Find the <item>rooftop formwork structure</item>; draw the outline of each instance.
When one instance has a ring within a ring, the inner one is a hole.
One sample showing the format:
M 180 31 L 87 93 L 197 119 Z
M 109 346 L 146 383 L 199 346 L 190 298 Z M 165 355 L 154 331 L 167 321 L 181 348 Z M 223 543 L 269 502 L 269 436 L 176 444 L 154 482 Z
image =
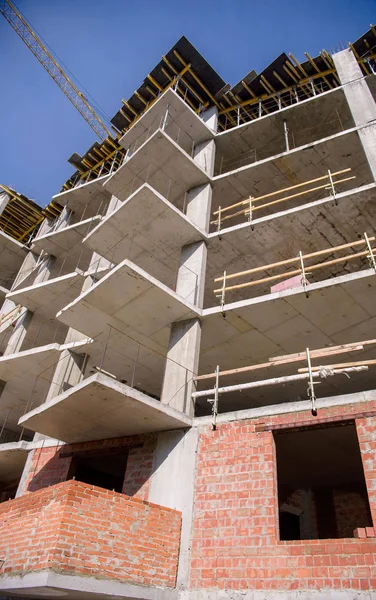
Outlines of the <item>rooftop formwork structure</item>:
M 374 378 L 376 359 L 376 178 L 376 32 L 373 27 L 347 49 L 301 61 L 284 53 L 259 75 L 252 71 L 231 89 L 184 37 L 176 43 L 113 118 L 114 136 L 92 146 L 83 157 L 73 153 L 70 162 L 77 170 L 53 199 L 35 235 L 19 244 L 23 261 L 5 295 L 0 326 L 0 420 L 0 493 L 5 501 L 0 507 L 0 591 L 14 597 L 139 598 L 267 599 L 326 598 L 370 598 L 375 588 L 376 477 L 375 473 L 376 393 Z

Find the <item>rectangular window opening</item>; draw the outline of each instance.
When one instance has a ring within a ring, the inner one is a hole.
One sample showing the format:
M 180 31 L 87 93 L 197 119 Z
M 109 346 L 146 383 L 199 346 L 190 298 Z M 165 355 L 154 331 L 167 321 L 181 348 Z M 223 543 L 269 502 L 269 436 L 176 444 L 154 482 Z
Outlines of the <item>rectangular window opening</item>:
M 81 482 L 97 486 L 106 489 L 121 493 L 123 488 L 128 455 L 128 451 L 123 448 L 119 452 L 103 451 L 95 453 L 91 452 L 80 452 L 73 454 L 68 479 L 75 479 Z
M 321 539 L 354 537 L 354 530 L 358 528 L 373 527 L 357 434 L 354 420 L 316 428 L 306 428 L 274 432 L 277 462 L 279 525 L 280 540 Z

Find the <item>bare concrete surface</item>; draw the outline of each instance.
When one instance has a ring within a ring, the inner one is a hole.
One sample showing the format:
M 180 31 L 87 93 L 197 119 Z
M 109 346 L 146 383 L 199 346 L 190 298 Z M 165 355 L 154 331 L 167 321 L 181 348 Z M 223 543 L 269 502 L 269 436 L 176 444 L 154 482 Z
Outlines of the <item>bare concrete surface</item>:
M 100 215 L 81 221 L 34 239 L 31 248 L 33 252 L 40 253 L 43 249 L 49 254 L 58 257 L 65 256 L 73 251 L 76 246 L 81 245 L 83 239 L 87 234 L 88 230 L 96 225 L 101 219 Z
M 29 442 L 21 441 L 19 442 L 10 442 L 6 444 L 0 444 L 0 481 L 2 482 L 13 481 L 21 476 L 23 469 L 25 465 L 28 453 L 30 450 Z
M 132 145 L 138 138 L 149 130 L 161 126 L 166 115 L 166 111 L 168 111 L 167 122 L 167 127 L 171 120 L 176 127 L 182 129 L 197 143 L 201 142 L 214 136 L 214 131 L 209 128 L 204 122 L 172 88 L 170 88 L 159 96 L 157 100 L 136 122 L 120 139 L 119 142 L 125 149 Z
M 15 291 L 8 294 L 7 298 L 27 308 L 34 313 L 41 313 L 47 319 L 53 318 L 60 309 L 78 295 L 83 279 L 83 273 L 79 272 L 75 272 L 32 285 L 24 288 L 20 288 Z
M 119 263 L 125 258 L 132 260 L 137 259 L 137 264 L 143 267 L 139 260 L 145 252 L 151 252 L 155 258 L 168 263 L 176 270 L 179 255 L 181 246 L 201 240 L 206 238 L 206 234 L 201 230 L 187 217 L 148 184 L 144 184 L 122 203 L 89 233 L 84 240 L 84 244 L 100 255 L 109 257 L 112 262 Z
M 121 200 L 125 200 L 132 192 L 146 182 L 155 188 L 173 204 L 183 196 L 188 189 L 209 182 L 209 177 L 201 167 L 176 143 L 163 131 L 158 129 L 147 141 L 139 147 L 108 180 L 104 185 L 104 188 Z
M 82 215 L 84 211 L 85 218 L 93 217 L 98 214 L 98 211 L 101 206 L 109 203 L 111 196 L 106 189 L 103 188 L 103 185 L 110 176 L 106 175 L 96 179 L 55 195 L 52 200 L 74 211 L 78 215 Z
M 80 442 L 145 433 L 190 427 L 192 423 L 191 418 L 167 406 L 139 391 L 115 380 L 101 373 L 97 373 L 32 411 L 20 419 L 19 424 L 32 430 L 68 442 Z
M 179 594 L 174 589 L 140 586 L 108 580 L 102 580 L 92 577 L 83 577 L 59 574 L 49 570 L 44 570 L 37 573 L 30 573 L 22 576 L 2 577 L 0 581 L 0 591 L 16 597 L 31 598 L 44 598 L 52 600 L 56 598 L 64 598 L 68 600 L 86 600 L 90 597 L 94 600 L 124 600 L 128 599 L 141 600 L 177 600 Z

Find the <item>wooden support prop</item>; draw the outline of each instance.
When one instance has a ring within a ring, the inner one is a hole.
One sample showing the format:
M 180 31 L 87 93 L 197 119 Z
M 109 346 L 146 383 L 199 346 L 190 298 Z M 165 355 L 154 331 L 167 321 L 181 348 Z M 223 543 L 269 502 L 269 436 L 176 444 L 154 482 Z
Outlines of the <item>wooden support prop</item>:
M 264 199 L 272 197 L 279 194 L 303 187 L 310 184 L 329 179 L 329 174 L 324 174 L 326 175 L 320 177 L 297 184 L 288 187 L 281 190 L 276 191 L 253 198 L 254 203 Z M 238 206 L 244 205 L 249 201 L 246 199 L 222 209 L 222 213 L 227 211 Z M 332 175 L 332 177 L 346 173 L 350 172 L 352 168 L 347 168 L 330 174 Z M 214 211 L 214 215 L 218 214 L 218 211 Z
M 279 279 L 283 279 L 291 277 L 302 273 L 302 268 L 280 274 L 253 281 L 226 287 L 224 291 L 232 291 L 237 289 L 241 289 L 263 283 L 273 281 Z M 319 269 L 341 263 L 342 262 L 346 262 L 352 259 L 370 255 L 369 254 L 368 250 L 357 253 L 354 253 L 349 255 L 328 261 L 316 264 L 308 267 L 309 273 L 305 272 L 305 274 L 309 274 L 313 271 L 319 270 Z M 218 293 L 223 288 L 214 290 L 214 293 Z M 376 252 L 376 249 L 373 249 L 373 252 Z
M 252 274 L 257 272 L 269 270 L 276 267 L 284 266 L 295 263 L 299 261 L 299 256 L 262 266 L 231 274 L 226 274 L 226 281 L 242 276 Z M 321 256 L 350 248 L 359 246 L 365 243 L 364 239 L 353 242 L 344 244 L 334 247 L 328 248 L 303 255 L 303 259 L 305 260 L 316 257 Z M 223 277 L 214 278 L 214 282 L 219 282 L 223 280 Z M 375 241 L 376 237 L 368 237 L 369 242 Z M 285 276 L 289 276 L 288 272 Z
M 326 351 L 333 353 L 340 353 L 345 352 L 353 348 L 358 348 L 363 349 L 364 346 L 376 344 L 376 339 L 369 340 L 361 341 L 347 344 L 343 344 L 336 346 L 330 346 L 326 348 L 311 350 L 311 357 L 314 357 L 315 353 L 320 353 Z M 288 359 L 293 359 L 295 358 L 304 360 L 306 353 L 304 352 L 300 352 L 292 354 L 276 356 L 269 359 L 271 361 L 280 361 Z
M 228 393 L 230 392 L 269 386 L 277 385 L 302 380 L 307 380 L 309 377 L 309 373 L 300 373 L 298 374 L 251 382 L 218 388 L 218 394 Z M 328 373 L 329 376 L 350 372 L 367 370 L 368 368 L 364 363 L 363 365 L 337 369 L 332 369 L 332 373 Z M 204 390 L 192 393 L 192 398 L 204 397 L 211 395 L 215 392 L 215 388 Z M 323 376 L 320 371 L 316 371 L 312 373 L 312 378 L 319 378 Z
M 300 197 L 309 193 L 323 189 L 328 189 L 332 190 L 332 186 L 325 183 L 324 185 L 318 186 L 281 198 L 272 201 L 258 206 L 253 206 L 253 211 L 260 210 L 295 198 Z M 247 215 L 249 209 L 245 208 L 229 215 L 222 216 L 222 221 L 225 221 L 240 215 L 243 214 Z M 352 180 L 356 178 L 356 176 L 351 176 L 337 181 L 333 181 L 333 186 L 337 184 L 343 183 Z M 211 221 L 211 224 L 215 224 L 219 221 L 216 219 Z M 242 205 L 247 204 L 248 200 L 242 201 Z M 220 210 L 222 213 L 226 211 L 226 207 Z M 254 198 L 253 202 L 257 201 L 261 198 Z M 335 199 L 335 195 L 332 191 L 332 195 Z
M 279 357 L 270 358 L 268 362 L 251 365 L 223 371 L 219 372 L 220 377 L 228 375 L 232 375 L 277 366 L 282 366 L 297 362 L 301 362 L 306 360 L 306 351 L 303 352 Z M 328 356 L 356 351 L 360 351 L 367 345 L 376 344 L 376 339 L 346 344 L 340 346 L 316 349 L 311 351 L 311 359 L 322 358 Z M 216 373 L 210 373 L 195 377 L 195 381 L 210 379 L 216 377 Z

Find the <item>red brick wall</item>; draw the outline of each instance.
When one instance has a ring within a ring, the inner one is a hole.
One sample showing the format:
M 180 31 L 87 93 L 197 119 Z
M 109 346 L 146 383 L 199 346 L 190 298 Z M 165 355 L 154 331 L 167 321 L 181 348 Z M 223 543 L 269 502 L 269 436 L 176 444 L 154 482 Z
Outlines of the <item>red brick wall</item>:
M 123 492 L 128 495 L 138 497 L 144 500 L 148 498 L 149 481 L 152 470 L 153 456 L 158 436 L 152 435 L 134 436 L 59 446 L 40 448 L 33 451 L 30 468 L 21 494 L 33 492 L 67 480 L 72 458 L 71 454 L 75 452 L 90 451 L 105 451 L 111 449 L 127 448 L 129 452 Z
M 191 588 L 199 588 L 281 590 L 303 590 L 327 588 L 338 589 L 376 589 L 376 540 L 347 538 L 328 540 L 279 541 L 278 508 L 275 449 L 272 428 L 302 426 L 358 416 L 357 426 L 373 520 L 376 514 L 376 419 L 371 415 L 376 414 L 376 402 L 356 405 L 337 407 L 319 411 L 318 417 L 313 417 L 307 412 L 276 416 L 259 420 L 238 421 L 219 425 L 216 432 L 205 426 L 200 432 L 191 561 Z
M 181 515 L 178 511 L 162 507 L 107 490 L 72 480 L 23 496 L 0 505 L 0 556 L 4 561 L 0 575 L 23 574 L 48 568 L 61 573 L 94 576 L 145 585 L 175 587 L 180 539 Z

